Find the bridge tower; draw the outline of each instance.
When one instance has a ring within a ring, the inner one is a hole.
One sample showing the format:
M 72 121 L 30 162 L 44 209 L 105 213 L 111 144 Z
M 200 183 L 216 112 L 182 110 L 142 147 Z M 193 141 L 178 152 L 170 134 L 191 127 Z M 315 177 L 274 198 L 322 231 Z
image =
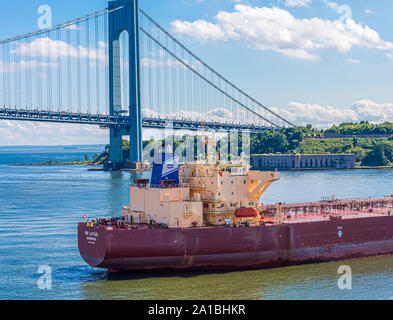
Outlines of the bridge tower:
M 130 135 L 130 162 L 142 162 L 142 121 L 140 95 L 140 73 L 139 40 L 139 0 L 117 0 L 113 1 L 109 1 L 109 10 L 121 8 L 110 13 L 108 26 L 109 38 L 109 106 L 111 115 L 117 115 L 121 113 L 121 97 L 122 95 L 120 51 L 120 36 L 123 31 L 127 31 L 128 38 L 129 66 L 129 88 L 125 88 L 129 91 L 129 108 L 130 122 L 128 130 L 115 127 L 110 128 L 110 159 L 114 167 L 120 166 L 124 163 L 122 148 L 122 136 Z

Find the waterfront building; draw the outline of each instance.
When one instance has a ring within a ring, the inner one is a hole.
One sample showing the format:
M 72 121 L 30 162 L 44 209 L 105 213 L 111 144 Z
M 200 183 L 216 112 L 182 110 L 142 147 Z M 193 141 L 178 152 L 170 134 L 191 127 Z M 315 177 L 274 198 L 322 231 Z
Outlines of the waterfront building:
M 295 154 L 291 155 L 287 154 L 264 154 L 260 155 L 256 155 L 252 156 L 253 169 L 298 169 L 321 168 L 344 169 L 350 169 L 355 167 L 356 161 L 356 155 L 352 154 L 332 154 L 310 155 L 305 155 Z

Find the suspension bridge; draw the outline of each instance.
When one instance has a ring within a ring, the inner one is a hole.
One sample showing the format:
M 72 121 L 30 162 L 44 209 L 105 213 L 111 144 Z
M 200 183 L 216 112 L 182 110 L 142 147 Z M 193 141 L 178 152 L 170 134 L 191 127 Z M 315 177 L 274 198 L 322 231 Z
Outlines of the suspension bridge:
M 37 121 L 60 123 L 74 123 L 84 125 L 97 125 L 110 130 L 110 161 L 115 164 L 123 164 L 122 136 L 130 136 L 130 162 L 142 162 L 142 128 L 165 128 L 169 123 L 172 129 L 231 131 L 261 132 L 267 129 L 294 126 L 291 122 L 268 108 L 221 75 L 183 45 L 139 7 L 138 0 L 110 0 L 107 8 L 49 28 L 0 41 L 0 120 Z

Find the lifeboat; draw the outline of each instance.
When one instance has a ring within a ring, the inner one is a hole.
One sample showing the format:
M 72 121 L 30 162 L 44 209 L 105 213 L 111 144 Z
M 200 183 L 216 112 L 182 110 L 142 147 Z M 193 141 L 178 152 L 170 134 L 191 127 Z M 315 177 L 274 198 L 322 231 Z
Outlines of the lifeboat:
M 254 218 L 258 216 L 258 211 L 254 208 L 247 208 L 243 207 L 236 210 L 235 213 L 236 218 Z

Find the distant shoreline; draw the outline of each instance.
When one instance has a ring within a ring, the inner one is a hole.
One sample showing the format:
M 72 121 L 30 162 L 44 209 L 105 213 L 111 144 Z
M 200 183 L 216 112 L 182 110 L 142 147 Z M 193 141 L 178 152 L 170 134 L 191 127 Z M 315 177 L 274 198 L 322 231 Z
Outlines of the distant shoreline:
M 71 161 L 69 162 L 55 162 L 37 163 L 18 164 L 9 164 L 9 166 L 47 166 L 66 165 L 83 165 L 88 166 L 86 165 L 97 166 L 91 161 Z
M 74 149 L 75 148 L 94 147 L 105 147 L 105 144 L 83 144 L 79 145 L 0 145 L 0 148 L 54 148 L 64 148 L 68 149 L 70 148 Z
M 345 168 L 340 169 L 334 168 L 296 168 L 292 169 L 288 168 L 277 168 L 278 172 L 285 172 L 292 171 L 290 172 L 297 171 L 341 171 L 362 170 L 368 170 L 377 169 L 384 170 L 388 169 L 393 170 L 393 166 L 377 166 L 373 167 L 367 166 L 355 166 L 357 167 L 349 168 Z M 252 170 L 265 171 L 269 171 L 276 170 L 276 169 L 268 168 L 252 168 Z

